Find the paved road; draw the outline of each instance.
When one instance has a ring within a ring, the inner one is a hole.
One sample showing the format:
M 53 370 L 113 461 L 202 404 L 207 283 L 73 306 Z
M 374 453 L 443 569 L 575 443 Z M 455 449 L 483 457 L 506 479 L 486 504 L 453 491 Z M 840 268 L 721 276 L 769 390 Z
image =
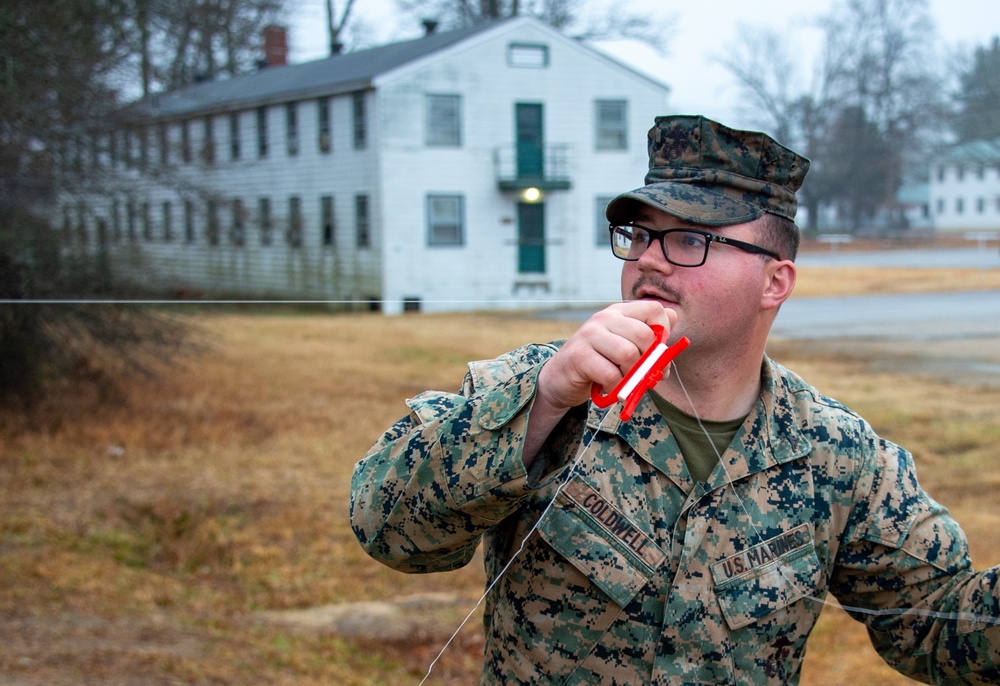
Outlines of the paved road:
M 980 248 L 929 248 L 886 250 L 866 252 L 822 250 L 801 254 L 795 262 L 801 266 L 855 266 L 918 267 L 944 267 L 1000 269 L 1000 252 L 995 241 Z
M 840 338 L 844 337 L 885 339 L 934 340 L 965 338 L 1000 337 L 1000 290 L 950 293 L 928 293 L 839 297 L 792 298 L 782 306 L 772 330 L 773 334 L 784 338 L 805 339 Z
M 879 365 L 887 368 L 932 374 L 960 382 L 1000 386 L 1000 291 L 859 296 L 819 298 L 793 298 L 783 305 L 772 330 L 772 337 L 807 341 L 845 355 L 859 355 L 879 361 Z M 1000 269 L 1000 255 L 994 247 L 964 249 L 924 249 L 883 251 L 867 253 L 835 252 L 802 255 L 797 263 L 811 266 L 950 267 Z

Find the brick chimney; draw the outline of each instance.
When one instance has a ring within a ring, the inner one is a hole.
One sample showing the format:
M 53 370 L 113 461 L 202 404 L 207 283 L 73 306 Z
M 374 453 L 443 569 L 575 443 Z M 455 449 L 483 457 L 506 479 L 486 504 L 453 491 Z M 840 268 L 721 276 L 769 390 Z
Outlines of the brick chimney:
M 267 26 L 263 29 L 264 47 L 264 60 L 267 67 L 283 66 L 287 64 L 288 52 L 287 37 L 287 33 L 284 27 L 272 24 Z

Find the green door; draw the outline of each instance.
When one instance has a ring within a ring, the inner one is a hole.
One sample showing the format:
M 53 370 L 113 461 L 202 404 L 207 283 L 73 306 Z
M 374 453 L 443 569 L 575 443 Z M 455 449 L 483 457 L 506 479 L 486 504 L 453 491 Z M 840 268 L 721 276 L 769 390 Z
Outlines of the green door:
M 517 166 L 518 178 L 543 178 L 544 143 L 542 117 L 542 104 L 534 104 L 516 103 Z
M 518 203 L 518 243 L 519 249 L 518 272 L 523 273 L 545 273 L 545 250 L 544 203 Z

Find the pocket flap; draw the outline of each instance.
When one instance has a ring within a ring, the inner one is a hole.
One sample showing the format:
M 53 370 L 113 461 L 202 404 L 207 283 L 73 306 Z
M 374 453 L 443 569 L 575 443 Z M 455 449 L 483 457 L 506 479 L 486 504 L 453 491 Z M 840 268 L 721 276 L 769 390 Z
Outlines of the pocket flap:
M 575 477 L 560 492 L 552 506 L 539 523 L 539 532 L 545 541 L 621 607 L 625 607 L 663 563 L 665 554 L 641 528 L 613 506 L 594 489 Z
M 808 526 L 804 524 L 791 530 L 714 564 L 712 570 L 716 593 L 723 613 L 731 629 L 739 629 L 777 612 L 805 596 L 814 588 L 819 570 L 819 560 L 816 554 L 814 541 Z

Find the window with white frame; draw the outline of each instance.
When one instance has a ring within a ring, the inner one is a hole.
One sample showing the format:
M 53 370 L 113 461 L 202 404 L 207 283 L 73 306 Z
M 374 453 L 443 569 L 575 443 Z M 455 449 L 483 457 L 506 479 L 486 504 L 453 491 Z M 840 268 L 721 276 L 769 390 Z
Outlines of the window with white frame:
M 625 100 L 597 100 L 595 104 L 596 136 L 596 150 L 623 150 L 627 148 L 627 104 Z
M 366 95 L 364 91 L 354 92 L 352 99 L 353 131 L 353 147 L 358 150 L 367 148 L 367 118 Z
M 230 158 L 237 161 L 241 156 L 240 121 L 240 114 L 238 113 L 231 113 L 229 117 L 230 149 Z
M 317 100 L 317 119 L 318 147 L 320 151 L 326 153 L 331 151 L 332 147 L 331 117 L 330 110 L 330 97 L 322 97 Z
M 164 200 L 161 205 L 162 223 L 162 238 L 164 242 L 171 242 L 173 239 L 172 203 L 168 200 Z
M 321 232 L 321 243 L 325 246 L 333 246 L 335 242 L 334 210 L 333 197 L 330 195 L 322 195 L 320 199 Z
M 298 115 L 298 102 L 291 102 L 286 104 L 286 135 L 287 151 L 288 155 L 293 156 L 297 155 L 299 146 Z
M 429 246 L 460 246 L 464 244 L 464 200 L 462 195 L 444 195 L 432 194 L 427 196 L 427 242 Z
M 608 248 L 610 244 L 609 222 L 606 217 L 606 208 L 615 196 L 597 196 L 595 200 L 595 243 L 597 247 Z
M 289 199 L 289 210 L 288 229 L 286 235 L 286 241 L 288 245 L 294 248 L 298 248 L 302 246 L 303 227 L 304 221 L 303 219 L 301 197 L 293 194 Z
M 189 244 L 196 242 L 195 211 L 194 201 L 188 199 L 183 200 L 184 212 L 184 230 L 185 242 Z
M 369 200 L 367 195 L 360 194 L 355 196 L 355 216 L 356 244 L 358 248 L 365 248 L 370 247 L 371 238 L 370 233 Z
M 267 108 L 263 106 L 256 109 L 257 138 L 258 157 L 263 158 L 268 155 L 268 143 Z
M 258 201 L 258 226 L 260 234 L 260 246 L 271 246 L 272 224 L 271 205 L 269 197 L 260 197 Z
M 213 120 L 213 116 L 209 115 L 204 118 L 203 127 L 202 156 L 204 163 L 209 165 L 214 163 L 215 159 L 215 142 Z
M 438 147 L 456 147 L 462 145 L 461 130 L 461 97 L 457 95 L 435 94 L 426 94 L 426 112 L 425 141 L 427 146 Z
M 547 45 L 531 43 L 509 43 L 508 48 L 507 57 L 509 66 L 521 68 L 545 68 L 549 66 L 549 50 Z

